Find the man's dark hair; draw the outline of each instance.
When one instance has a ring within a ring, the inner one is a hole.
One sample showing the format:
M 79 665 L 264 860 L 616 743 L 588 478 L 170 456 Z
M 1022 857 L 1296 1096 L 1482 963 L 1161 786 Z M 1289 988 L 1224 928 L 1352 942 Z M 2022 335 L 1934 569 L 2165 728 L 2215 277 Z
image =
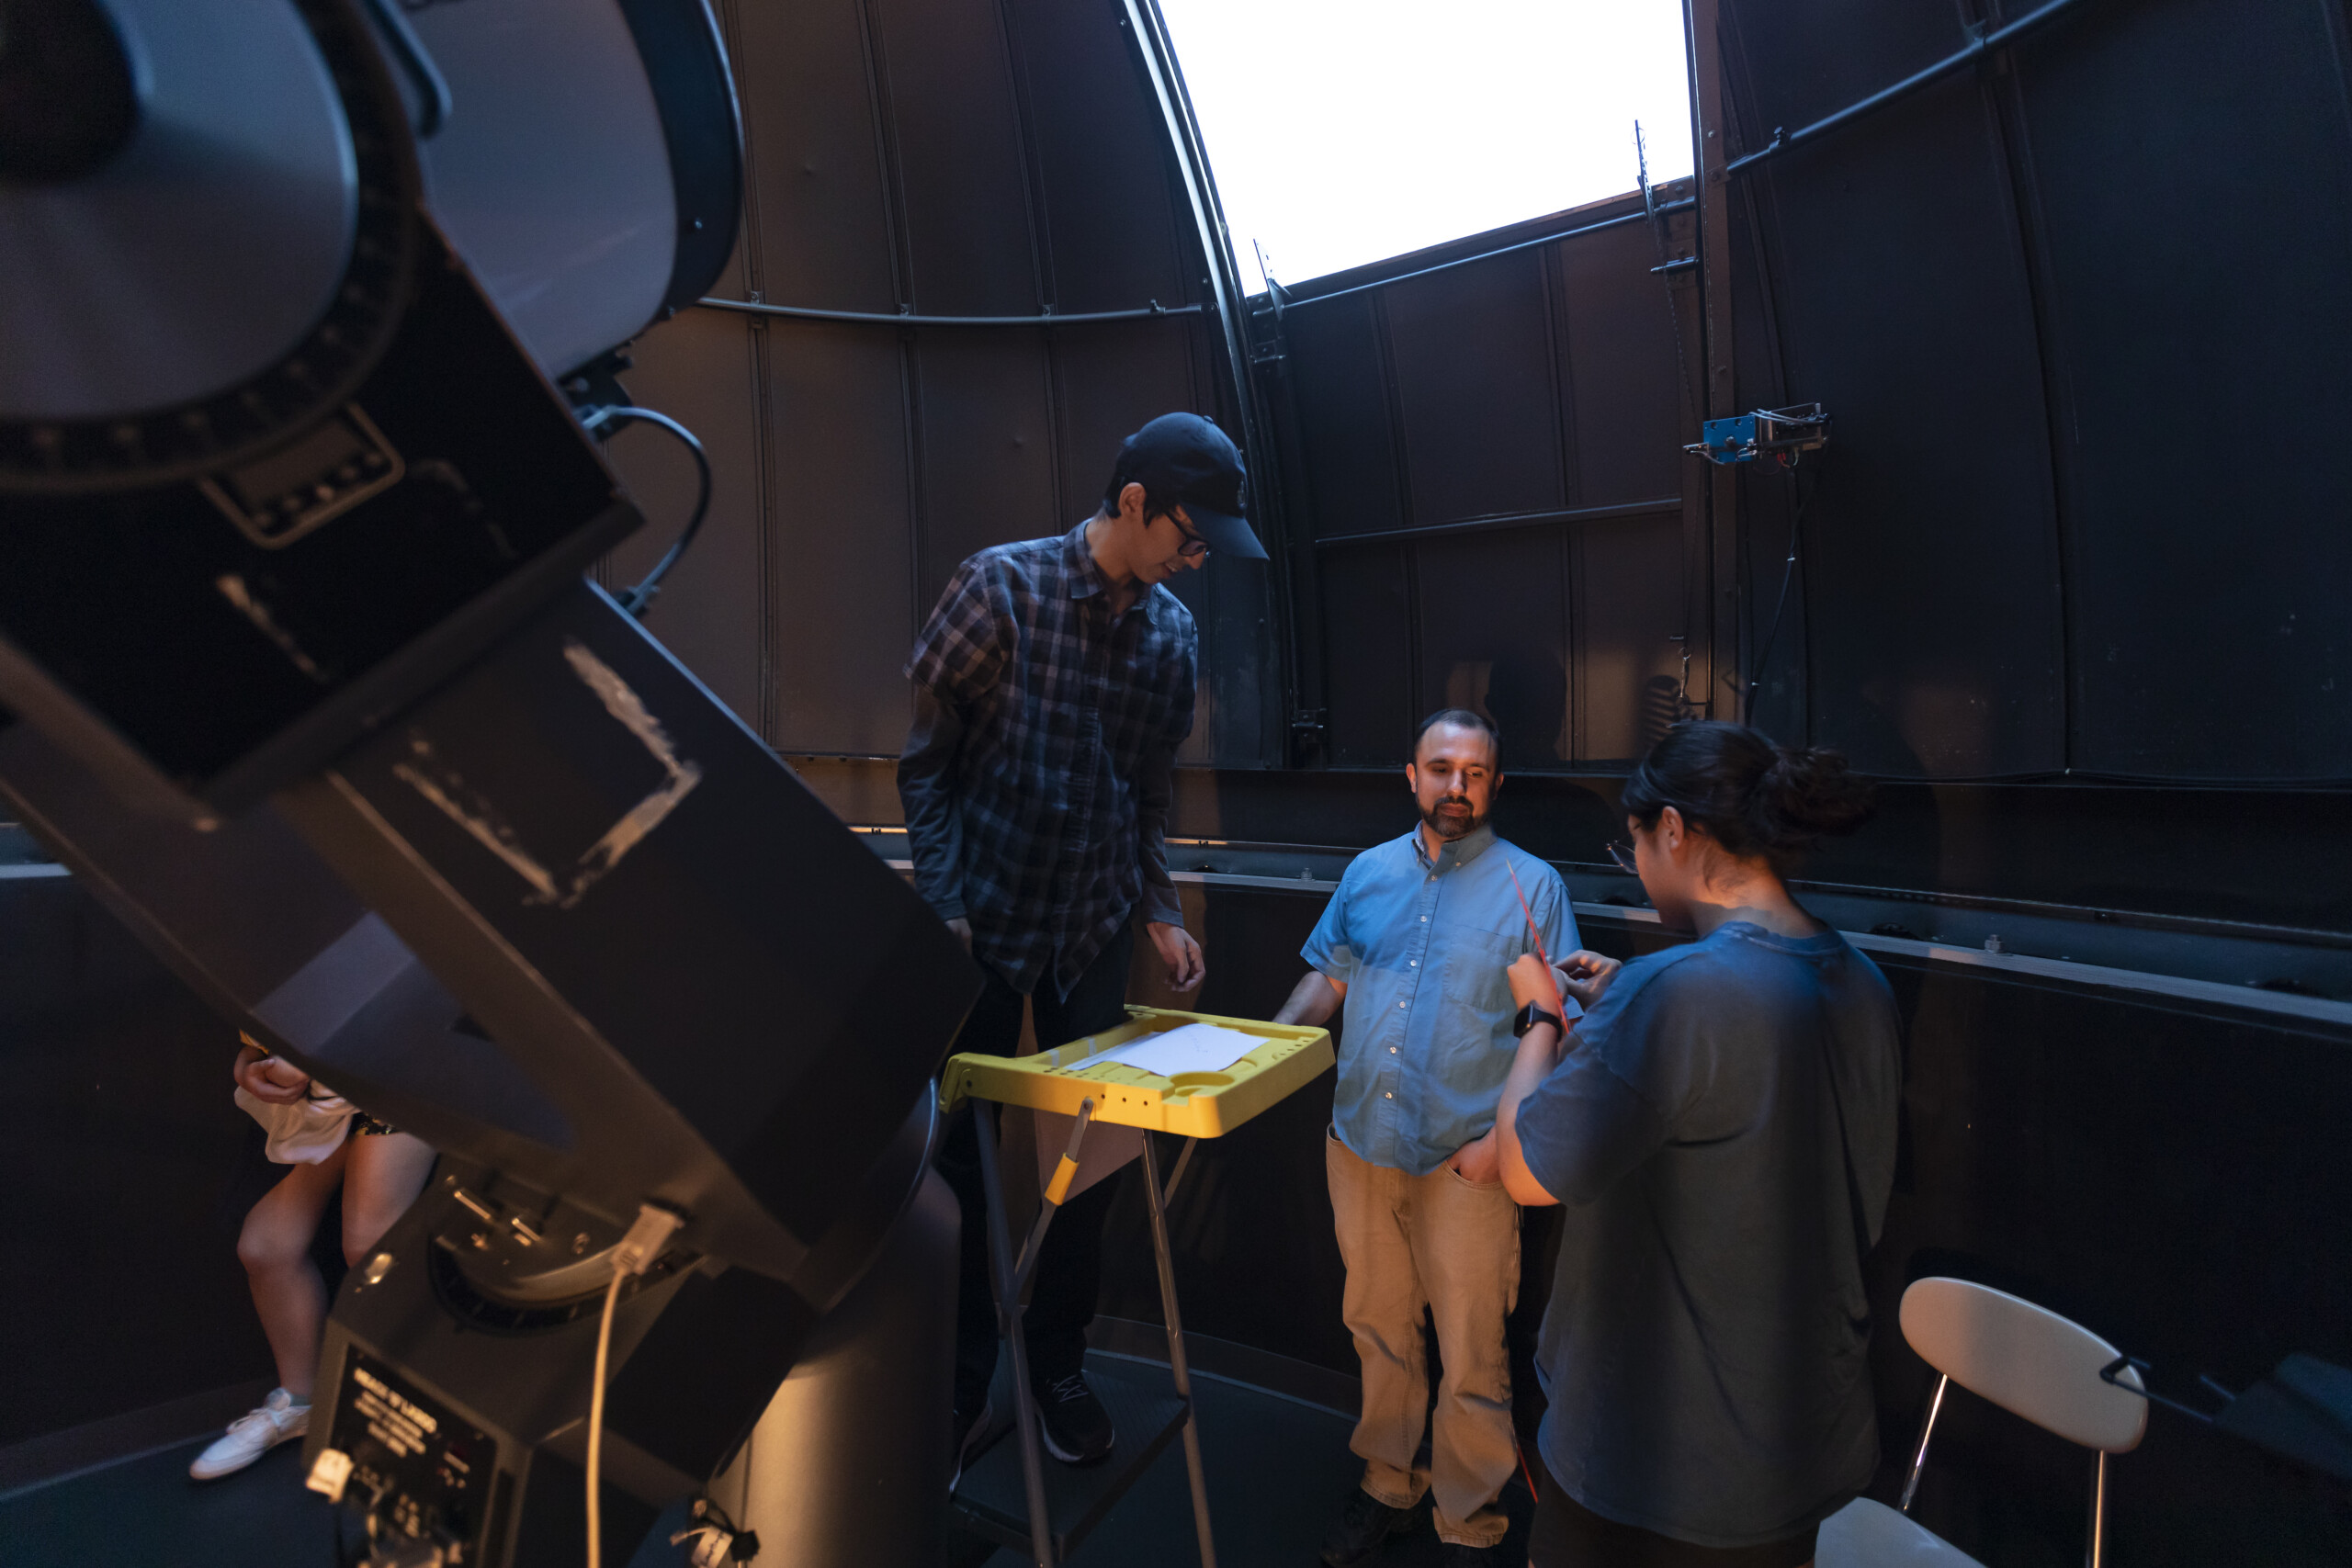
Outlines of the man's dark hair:
M 1417 728 L 1412 737 L 1409 758 L 1417 763 L 1421 742 L 1430 729 L 1442 725 L 1484 731 L 1489 739 L 1494 772 L 1501 772 L 1501 744 L 1498 728 L 1488 717 L 1473 710 L 1456 707 L 1437 710 L 1423 719 Z
M 1123 461 L 1115 466 L 1103 495 L 1102 511 L 1108 514 L 1116 515 L 1124 489 L 1131 482 L 1139 482 L 1126 472 L 1126 464 Z M 1147 523 L 1157 517 L 1170 514 L 1180 503 L 1164 500 L 1153 492 L 1147 484 L 1142 520 Z

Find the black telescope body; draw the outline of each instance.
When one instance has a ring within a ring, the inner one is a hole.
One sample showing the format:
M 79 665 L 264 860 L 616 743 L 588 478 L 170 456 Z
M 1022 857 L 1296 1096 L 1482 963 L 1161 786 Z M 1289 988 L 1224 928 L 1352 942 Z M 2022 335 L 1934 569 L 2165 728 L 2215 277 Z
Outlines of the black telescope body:
M 929 1080 L 978 987 L 956 938 L 736 717 L 581 572 L 641 521 L 550 378 L 610 389 L 609 349 L 709 281 L 731 247 L 741 160 L 723 48 L 703 0 L 585 7 L 543 62 L 501 61 L 470 19 L 329 0 L 189 6 L 130 0 L 16 0 L 17 93 L 113 73 L 138 99 L 76 140 L 8 142 L 0 247 L 0 795 L 117 915 L 238 1028 L 444 1156 L 427 1192 L 348 1279 L 331 1322 L 309 1450 L 315 1484 L 362 1514 L 377 1557 L 471 1564 L 578 1561 L 594 1348 L 618 1243 L 648 1204 L 679 1220 L 664 1249 L 617 1294 L 603 1442 L 606 1551 L 624 1561 L 660 1509 L 691 1495 L 730 1459 L 803 1350 L 882 1325 L 944 1346 L 947 1331 L 904 1303 L 952 1299 L 953 1205 L 924 1185 L 937 1112 Z M 934 1546 L 945 1418 L 944 1355 L 828 1450 L 899 1449 L 909 1497 L 859 1560 L 906 1561 Z M 132 356 L 46 259 L 64 237 L 162 302 L 225 299 L 220 321 L 168 311 L 148 357 Z M 500 198 L 547 202 L 548 177 L 631 242 L 588 264 L 552 237 L 543 256 L 483 218 Z M 216 254 L 155 255 L 175 202 L 207 203 L 246 254 L 277 251 L 269 296 L 239 290 Z M 608 87 L 571 112 L 644 132 L 602 164 L 550 157 L 560 139 L 514 107 L 557 101 L 563 71 Z M 314 177 L 291 194 L 260 189 L 271 159 Z M 196 11 L 226 40 L 209 53 L 186 37 Z M 794 1562 L 829 1561 L 816 1541 L 779 1543 Z

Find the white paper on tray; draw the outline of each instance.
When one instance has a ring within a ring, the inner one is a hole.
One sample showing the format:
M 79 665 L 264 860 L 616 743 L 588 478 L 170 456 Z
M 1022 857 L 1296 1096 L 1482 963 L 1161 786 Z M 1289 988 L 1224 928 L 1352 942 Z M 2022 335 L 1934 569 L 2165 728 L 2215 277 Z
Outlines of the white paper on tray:
M 1132 1066 L 1143 1072 L 1171 1077 L 1180 1073 L 1221 1072 L 1263 1043 L 1262 1038 L 1206 1023 L 1190 1023 L 1166 1032 L 1149 1034 L 1072 1065 L 1070 1071 L 1114 1062 Z

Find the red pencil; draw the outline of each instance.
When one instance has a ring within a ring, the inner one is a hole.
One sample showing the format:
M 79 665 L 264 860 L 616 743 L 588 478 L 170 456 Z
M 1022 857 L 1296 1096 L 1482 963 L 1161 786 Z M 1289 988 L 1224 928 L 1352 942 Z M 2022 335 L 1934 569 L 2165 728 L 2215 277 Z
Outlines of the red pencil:
M 1513 883 L 1515 894 L 1531 933 L 1537 955 L 1544 965 L 1546 988 L 1550 992 L 1555 1012 L 1563 1021 L 1564 1029 L 1566 1017 L 1565 1006 L 1553 977 L 1554 972 L 1544 945 L 1540 932 L 1533 919 L 1514 869 L 1506 860 L 1506 868 Z

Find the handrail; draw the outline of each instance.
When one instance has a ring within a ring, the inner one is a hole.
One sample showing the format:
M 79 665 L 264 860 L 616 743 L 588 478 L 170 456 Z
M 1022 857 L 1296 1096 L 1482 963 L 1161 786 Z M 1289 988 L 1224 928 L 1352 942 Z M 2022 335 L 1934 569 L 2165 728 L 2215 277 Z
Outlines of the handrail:
M 1322 536 L 1309 541 L 1316 548 L 1332 548 L 1566 525 L 1679 511 L 1683 503 L 1679 496 L 1586 507 L 1498 514 L 1450 522 Z
M 1031 316 L 958 316 L 846 311 L 706 297 L 695 301 L 699 306 L 750 314 L 820 321 L 902 326 L 948 326 L 969 327 L 1062 325 L 1142 320 L 1200 314 L 1202 308 L 1198 303 L 1167 307 L 1153 301 L 1148 308 L 1106 311 L 1039 314 Z
M 2082 4 L 2084 0 L 2049 0 L 2048 4 L 2000 28 L 1981 34 L 1962 50 L 1897 83 L 1790 134 L 1776 127 L 1770 141 L 1763 148 L 1729 162 L 1724 171 L 1726 177 L 1845 126 L 1969 66 L 2055 20 Z

